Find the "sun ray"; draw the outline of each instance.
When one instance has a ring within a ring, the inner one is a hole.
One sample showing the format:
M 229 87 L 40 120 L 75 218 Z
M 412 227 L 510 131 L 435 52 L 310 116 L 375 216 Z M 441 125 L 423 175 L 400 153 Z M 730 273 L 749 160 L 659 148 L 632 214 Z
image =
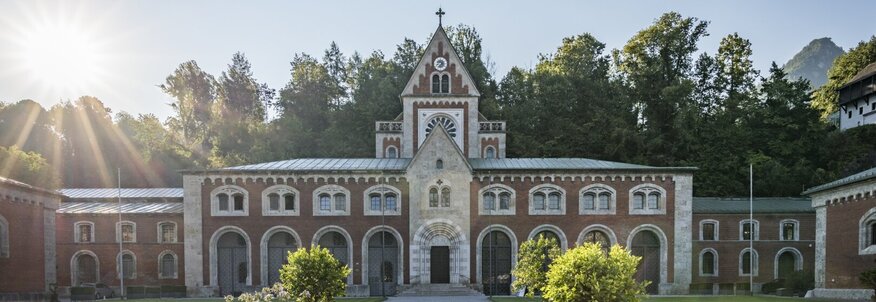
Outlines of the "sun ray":
M 112 174 L 108 169 L 104 154 L 98 141 L 91 121 L 85 112 L 85 108 L 73 108 L 74 111 L 78 118 L 81 127 L 85 132 L 92 154 L 85 155 L 81 154 L 78 156 L 93 156 L 97 159 L 94 161 L 97 165 L 97 170 L 99 174 L 100 182 L 103 187 L 113 187 L 116 183 Z

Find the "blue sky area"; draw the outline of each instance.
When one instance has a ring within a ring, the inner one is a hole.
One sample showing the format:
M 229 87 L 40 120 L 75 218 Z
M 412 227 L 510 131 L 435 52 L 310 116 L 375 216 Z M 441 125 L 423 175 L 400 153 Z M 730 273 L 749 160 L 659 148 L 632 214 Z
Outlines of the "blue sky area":
M 389 56 L 406 36 L 424 43 L 438 23 L 434 11 L 440 6 L 446 11 L 445 24 L 466 24 L 476 27 L 483 39 L 484 51 L 495 64 L 494 76 L 499 80 L 512 66 L 533 67 L 539 54 L 553 52 L 564 37 L 588 32 L 606 44 L 608 49 L 619 48 L 631 37 L 665 12 L 672 11 L 709 21 L 708 36 L 700 42 L 700 51 L 714 53 L 722 36 L 736 32 L 753 43 L 755 66 L 765 72 L 772 60 L 782 64 L 814 38 L 828 37 L 845 50 L 874 35 L 871 1 L 629 1 L 344 1 L 0 1 L 0 101 L 11 102 L 29 98 L 48 106 L 86 94 L 98 97 L 116 112 L 154 113 L 163 119 L 171 114 L 170 99 L 156 87 L 182 62 L 194 59 L 205 70 L 218 76 L 236 51 L 244 52 L 252 64 L 256 79 L 276 89 L 282 88 L 289 79 L 289 62 L 295 53 L 303 52 L 319 57 L 332 41 L 336 41 L 347 56 L 356 50 L 364 55 L 379 49 Z M 58 62 L 47 67 L 43 56 L 51 56 Z

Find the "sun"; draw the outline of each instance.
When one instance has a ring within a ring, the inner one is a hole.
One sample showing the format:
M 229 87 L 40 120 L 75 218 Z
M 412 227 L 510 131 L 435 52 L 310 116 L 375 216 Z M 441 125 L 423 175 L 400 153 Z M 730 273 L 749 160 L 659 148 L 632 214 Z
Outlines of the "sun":
M 62 93 L 71 93 L 88 87 L 100 81 L 102 65 L 102 56 L 98 41 L 86 31 L 67 24 L 47 24 L 32 28 L 21 35 L 19 61 L 24 72 L 33 81 L 37 82 L 46 88 Z

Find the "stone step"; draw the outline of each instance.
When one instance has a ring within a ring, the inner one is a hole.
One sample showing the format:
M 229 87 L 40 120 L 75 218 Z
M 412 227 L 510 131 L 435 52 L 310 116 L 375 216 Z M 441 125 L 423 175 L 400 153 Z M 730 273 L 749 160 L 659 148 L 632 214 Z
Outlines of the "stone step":
M 406 296 L 484 296 L 481 292 L 476 291 L 464 285 L 458 284 L 420 284 L 418 285 L 414 285 L 407 289 L 400 292 L 397 296 L 403 297 Z

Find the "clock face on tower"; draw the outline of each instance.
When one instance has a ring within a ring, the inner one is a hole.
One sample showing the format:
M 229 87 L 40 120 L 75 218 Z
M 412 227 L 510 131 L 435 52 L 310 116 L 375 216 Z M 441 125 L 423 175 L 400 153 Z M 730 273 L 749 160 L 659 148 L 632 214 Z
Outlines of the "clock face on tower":
M 446 59 L 442 57 L 437 57 L 434 62 L 434 66 L 437 70 L 442 71 L 446 69 L 448 64 Z

